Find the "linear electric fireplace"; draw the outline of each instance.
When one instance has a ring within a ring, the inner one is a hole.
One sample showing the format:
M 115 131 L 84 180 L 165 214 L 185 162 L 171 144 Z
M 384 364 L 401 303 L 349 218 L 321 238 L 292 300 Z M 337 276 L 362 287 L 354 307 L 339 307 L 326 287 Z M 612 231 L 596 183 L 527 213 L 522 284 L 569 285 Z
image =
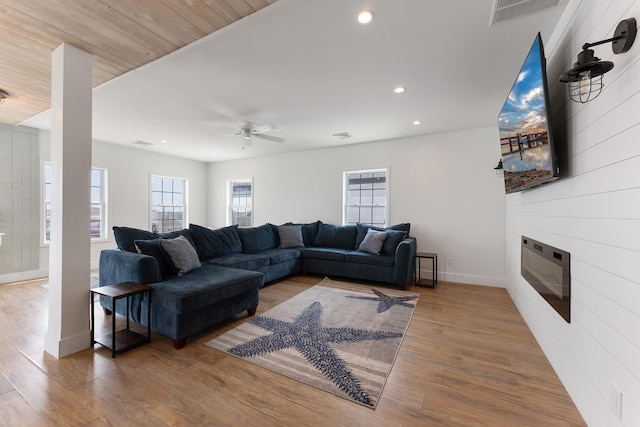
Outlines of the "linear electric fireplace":
M 571 286 L 570 265 L 570 253 L 532 239 L 522 235 L 521 252 L 521 274 L 531 285 L 565 320 L 570 323 L 570 290 Z

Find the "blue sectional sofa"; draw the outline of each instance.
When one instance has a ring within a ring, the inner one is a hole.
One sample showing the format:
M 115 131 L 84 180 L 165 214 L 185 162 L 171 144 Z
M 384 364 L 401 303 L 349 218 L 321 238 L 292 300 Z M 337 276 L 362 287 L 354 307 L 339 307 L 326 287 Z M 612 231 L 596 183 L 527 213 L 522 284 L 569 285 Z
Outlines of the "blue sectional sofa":
M 183 347 L 188 337 L 246 310 L 250 316 L 255 313 L 259 300 L 259 289 L 265 284 L 291 275 L 312 273 L 397 284 L 403 289 L 411 282 L 415 269 L 416 239 L 409 236 L 410 224 L 400 224 L 384 229 L 363 224 L 339 226 L 317 222 L 302 224 L 287 223 L 280 226 L 269 224 L 251 228 L 225 227 L 214 230 L 191 223 L 188 229 L 162 234 L 126 227 L 113 227 L 118 249 L 103 250 L 100 255 L 99 284 L 104 286 L 128 281 L 147 284 L 151 287 L 150 295 L 131 297 L 128 315 L 124 302 L 116 307 L 116 312 L 146 326 L 147 310 L 151 310 L 151 329 L 171 338 L 176 349 Z M 100 302 L 106 312 L 112 312 L 111 300 L 103 297 Z

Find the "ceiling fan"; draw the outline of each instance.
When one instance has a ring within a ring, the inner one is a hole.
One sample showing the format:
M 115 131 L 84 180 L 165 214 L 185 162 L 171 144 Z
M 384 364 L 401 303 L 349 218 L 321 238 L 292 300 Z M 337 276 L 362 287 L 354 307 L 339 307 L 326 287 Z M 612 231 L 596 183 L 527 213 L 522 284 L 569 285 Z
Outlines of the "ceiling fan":
M 253 122 L 244 122 L 238 129 L 238 130 L 234 135 L 243 136 L 243 146 L 250 145 L 253 137 L 266 140 L 273 142 L 281 143 L 285 141 L 285 139 L 265 134 L 266 132 L 277 129 L 273 124 L 269 124 L 258 126 L 254 126 Z

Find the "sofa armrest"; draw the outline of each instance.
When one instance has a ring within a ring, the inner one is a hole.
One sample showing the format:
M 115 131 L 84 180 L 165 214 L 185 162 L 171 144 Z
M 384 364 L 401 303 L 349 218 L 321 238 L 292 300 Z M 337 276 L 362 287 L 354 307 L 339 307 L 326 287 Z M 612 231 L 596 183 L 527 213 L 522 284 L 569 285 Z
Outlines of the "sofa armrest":
M 393 283 L 400 284 L 408 284 L 415 274 L 415 257 L 417 249 L 417 245 L 416 238 L 412 237 L 407 237 L 399 244 L 396 250 L 395 257 L 393 277 Z
M 156 259 L 152 256 L 114 249 L 101 250 L 99 265 L 99 276 L 100 286 L 110 285 L 125 282 L 132 282 L 145 284 L 156 283 L 162 280 L 158 263 Z

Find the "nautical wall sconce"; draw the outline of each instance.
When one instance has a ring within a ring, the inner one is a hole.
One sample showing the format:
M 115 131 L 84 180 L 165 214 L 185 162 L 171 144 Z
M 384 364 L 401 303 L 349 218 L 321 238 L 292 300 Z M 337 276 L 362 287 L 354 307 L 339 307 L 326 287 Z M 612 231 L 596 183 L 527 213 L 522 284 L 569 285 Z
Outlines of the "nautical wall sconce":
M 495 172 L 497 177 L 501 178 L 504 176 L 503 165 L 502 159 L 499 159 L 499 161 L 496 167 L 494 167 Z
M 576 102 L 585 103 L 595 99 L 600 93 L 604 85 L 602 79 L 604 74 L 611 70 L 614 66 L 613 62 L 609 61 L 602 61 L 594 55 L 594 51 L 589 48 L 599 45 L 611 42 L 614 55 L 627 52 L 634 43 L 637 31 L 635 18 L 630 18 L 622 21 L 617 26 L 613 37 L 608 39 L 592 43 L 585 43 L 577 57 L 577 61 L 571 69 L 563 73 L 560 78 L 561 82 L 568 83 L 568 92 L 571 99 Z
M 3 104 L 5 100 L 5 99 L 9 97 L 9 94 L 5 91 L 1 89 L 0 90 L 0 104 Z

